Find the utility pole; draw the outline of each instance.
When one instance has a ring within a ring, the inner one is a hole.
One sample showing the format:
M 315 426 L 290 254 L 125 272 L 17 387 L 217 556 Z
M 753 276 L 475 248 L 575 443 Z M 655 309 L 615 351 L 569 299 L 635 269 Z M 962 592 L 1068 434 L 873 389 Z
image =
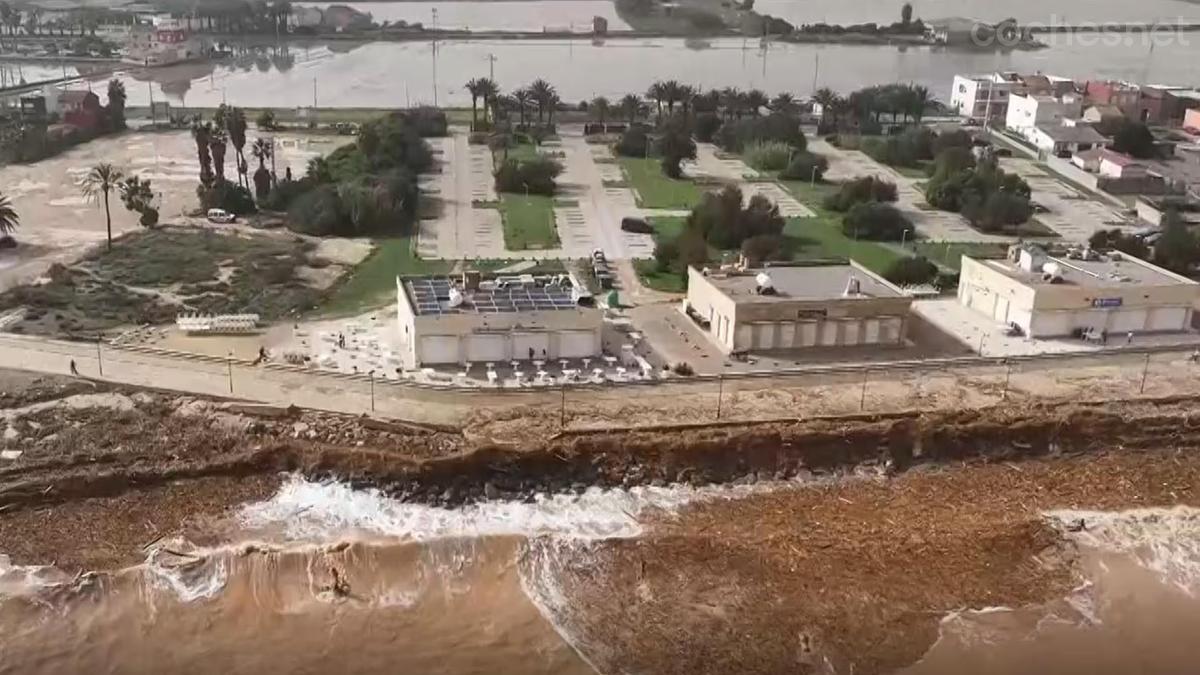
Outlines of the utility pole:
M 96 344 L 98 365 L 98 371 L 100 376 L 103 377 L 103 369 L 101 349 L 102 337 L 98 335 Z
M 861 384 L 860 397 L 860 412 L 865 410 L 865 394 L 868 377 L 868 371 L 864 369 L 863 376 Z
M 376 408 L 375 403 L 374 368 L 369 372 L 370 384 L 370 396 L 371 410 L 373 414 Z
M 719 421 L 721 418 L 722 410 L 723 388 L 723 374 L 718 376 L 719 389 L 718 392 L 718 398 L 716 414 L 716 419 Z
M 1150 362 L 1150 353 L 1146 353 L 1144 365 L 1139 391 L 1140 394 L 1144 394 L 1145 386 L 1147 378 L 1148 373 L 1148 369 Z
M 497 57 L 493 53 L 489 53 L 487 57 L 489 61 L 489 77 L 493 82 L 495 81 L 494 66 L 495 62 L 497 61 Z
M 565 383 L 561 385 L 560 414 L 560 429 L 565 430 L 565 409 L 566 387 Z
M 1012 367 L 1011 363 L 1006 363 L 1006 371 L 1003 391 L 1002 394 L 1002 400 L 1007 400 Z

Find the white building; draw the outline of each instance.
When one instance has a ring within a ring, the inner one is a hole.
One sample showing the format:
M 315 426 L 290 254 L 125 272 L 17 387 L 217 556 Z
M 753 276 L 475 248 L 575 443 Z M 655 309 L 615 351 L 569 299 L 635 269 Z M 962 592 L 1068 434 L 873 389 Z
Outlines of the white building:
M 1078 119 L 1082 112 L 1082 104 L 1078 98 L 1070 95 L 1059 98 L 1047 95 L 1026 95 L 1014 93 L 1010 95 L 1005 121 L 1006 128 L 1019 134 L 1031 142 L 1035 142 L 1033 131 L 1040 125 L 1062 125 L 1063 119 Z
M 1200 300 L 1200 284 L 1134 257 L 1118 253 L 1103 255 L 1092 253 L 1053 258 L 1037 247 L 1016 245 L 1010 248 L 1008 260 L 985 260 L 963 256 L 958 294 L 961 303 L 1003 325 L 1016 324 L 1028 337 L 1043 338 L 1088 334 L 1096 337 L 1155 332 L 1178 332 L 1190 329 L 1194 305 Z
M 1040 124 L 1027 131 L 1024 136 L 1044 154 L 1067 158 L 1077 153 L 1087 151 L 1104 145 L 1109 140 L 1089 125 L 1063 124 L 1061 122 Z
M 709 337 L 723 353 L 864 345 L 903 345 L 912 298 L 886 280 L 851 260 L 849 264 L 812 266 L 784 265 L 748 270 L 701 271 L 693 267 L 689 268 L 687 306 L 688 314 L 705 328 Z
M 168 15 L 155 16 L 153 25 L 139 24 L 131 28 L 126 48 L 125 62 L 148 66 L 161 66 L 184 62 L 205 57 L 209 51 L 206 41 L 190 32 L 185 21 L 172 18 Z
M 950 101 L 950 106 L 961 116 L 978 120 L 1006 120 L 1010 94 L 1023 91 L 1022 85 L 1005 79 L 997 74 L 984 76 L 955 75 L 952 85 Z
M 478 272 L 469 272 L 459 277 L 397 277 L 397 316 L 403 366 L 409 369 L 430 365 L 586 358 L 600 355 L 603 315 L 586 292 L 577 288 L 566 275 L 536 277 L 528 275 L 484 279 Z

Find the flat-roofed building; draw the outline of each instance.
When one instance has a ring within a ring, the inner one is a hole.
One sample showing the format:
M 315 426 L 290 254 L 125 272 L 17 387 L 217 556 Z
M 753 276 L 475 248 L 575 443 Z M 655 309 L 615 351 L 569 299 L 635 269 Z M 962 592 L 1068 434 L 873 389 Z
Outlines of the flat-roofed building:
M 1121 253 L 1099 254 L 1081 249 L 1061 257 L 1049 256 L 1037 246 L 1019 245 L 1011 248 L 1005 260 L 962 258 L 958 298 L 962 304 L 1004 325 L 1017 325 L 1029 338 L 1058 337 L 1083 334 L 1092 335 L 1184 331 L 1189 329 L 1194 306 L 1200 298 L 1200 284 L 1140 259 Z
M 693 267 L 689 268 L 687 311 L 705 328 L 710 339 L 725 353 L 864 345 L 903 345 L 912 298 L 897 287 L 852 260 L 846 264 L 808 266 L 783 265 L 752 269 L 707 272 Z
M 456 276 L 397 277 L 397 316 L 400 335 L 401 359 L 406 369 L 429 365 L 585 358 L 600 355 L 603 314 L 586 290 L 578 287 L 568 275 L 484 277 L 475 271 Z

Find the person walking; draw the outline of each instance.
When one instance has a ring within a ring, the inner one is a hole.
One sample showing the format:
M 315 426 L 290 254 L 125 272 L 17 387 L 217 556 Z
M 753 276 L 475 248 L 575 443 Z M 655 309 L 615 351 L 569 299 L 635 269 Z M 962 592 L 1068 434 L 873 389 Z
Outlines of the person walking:
M 79 374 L 75 360 L 71 359 L 69 364 L 70 372 L 73 376 L 78 376 Z

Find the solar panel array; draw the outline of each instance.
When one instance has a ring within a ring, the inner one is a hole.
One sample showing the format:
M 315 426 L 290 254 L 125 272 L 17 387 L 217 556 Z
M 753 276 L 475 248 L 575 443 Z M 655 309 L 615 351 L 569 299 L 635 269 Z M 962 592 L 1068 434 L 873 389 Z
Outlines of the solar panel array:
M 576 307 L 571 286 L 559 286 L 527 284 L 512 284 L 505 288 L 490 291 L 480 290 L 465 294 L 462 304 L 454 308 L 448 305 L 452 283 L 449 278 L 424 278 L 406 279 L 405 283 L 417 315 L 430 315 L 464 313 L 510 313 L 530 311 L 547 311 L 571 309 Z

